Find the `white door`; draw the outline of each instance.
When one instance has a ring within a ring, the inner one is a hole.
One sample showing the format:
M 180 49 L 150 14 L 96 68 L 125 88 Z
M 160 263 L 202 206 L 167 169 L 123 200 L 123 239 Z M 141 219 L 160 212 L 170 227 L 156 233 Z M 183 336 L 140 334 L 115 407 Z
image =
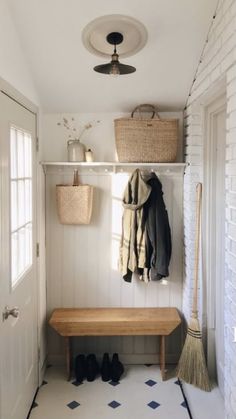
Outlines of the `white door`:
M 35 151 L 36 116 L 0 91 L 0 167 L 1 171 L 0 194 L 0 238 L 1 242 L 0 257 L 0 363 L 1 370 L 0 379 L 0 419 L 26 419 L 29 410 L 38 385 L 37 354 L 37 322 L 36 249 L 35 178 Z
M 226 138 L 226 105 L 224 96 L 215 101 L 208 107 L 207 114 L 207 132 L 204 157 L 205 185 L 206 192 L 205 197 L 205 212 L 204 217 L 206 221 L 205 237 L 206 243 L 206 256 L 205 260 L 208 294 L 207 304 L 208 320 L 208 364 L 211 376 L 216 378 L 222 395 L 224 394 L 224 289 L 225 285 L 224 280 L 225 276 L 224 272 L 225 262 L 224 253 L 225 255 L 225 160 Z

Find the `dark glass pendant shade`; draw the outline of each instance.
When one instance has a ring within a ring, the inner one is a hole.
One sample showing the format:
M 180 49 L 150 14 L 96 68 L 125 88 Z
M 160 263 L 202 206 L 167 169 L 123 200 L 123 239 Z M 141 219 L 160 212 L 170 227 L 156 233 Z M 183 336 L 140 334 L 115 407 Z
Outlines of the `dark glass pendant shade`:
M 112 55 L 112 59 L 110 63 L 99 65 L 94 67 L 94 71 L 105 74 L 116 75 L 130 74 L 136 71 L 136 68 L 132 66 L 123 64 L 119 62 L 119 56 L 116 51 L 116 45 L 120 44 L 123 40 L 123 38 L 122 34 L 116 32 L 112 32 L 107 36 L 107 40 L 110 44 L 114 45 L 114 52 Z
M 132 66 L 121 64 L 119 61 L 114 64 L 112 61 L 110 63 L 99 65 L 94 67 L 94 71 L 105 74 L 116 75 L 128 74 L 132 73 L 136 71 L 136 68 Z

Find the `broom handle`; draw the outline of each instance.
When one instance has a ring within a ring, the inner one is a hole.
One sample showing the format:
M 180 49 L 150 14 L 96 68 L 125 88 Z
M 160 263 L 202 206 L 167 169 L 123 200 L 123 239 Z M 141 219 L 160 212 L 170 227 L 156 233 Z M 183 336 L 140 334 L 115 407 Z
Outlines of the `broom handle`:
M 198 281 L 199 259 L 199 254 L 200 236 L 200 232 L 201 212 L 202 190 L 202 184 L 198 182 L 196 189 L 196 228 L 195 245 L 195 249 L 194 270 L 194 285 L 193 298 L 192 317 L 197 319 L 198 315 Z

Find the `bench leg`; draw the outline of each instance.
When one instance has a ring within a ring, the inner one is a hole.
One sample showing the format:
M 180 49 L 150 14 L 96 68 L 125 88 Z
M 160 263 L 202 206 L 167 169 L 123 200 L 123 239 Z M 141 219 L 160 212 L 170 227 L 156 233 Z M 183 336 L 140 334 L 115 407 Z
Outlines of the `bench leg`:
M 164 382 L 165 378 L 165 336 L 163 335 L 161 336 L 160 337 L 160 367 L 162 379 Z
M 67 378 L 69 382 L 71 378 L 71 361 L 72 363 L 71 357 L 72 359 L 71 352 L 71 338 L 69 337 L 65 337 L 66 341 L 66 366 Z

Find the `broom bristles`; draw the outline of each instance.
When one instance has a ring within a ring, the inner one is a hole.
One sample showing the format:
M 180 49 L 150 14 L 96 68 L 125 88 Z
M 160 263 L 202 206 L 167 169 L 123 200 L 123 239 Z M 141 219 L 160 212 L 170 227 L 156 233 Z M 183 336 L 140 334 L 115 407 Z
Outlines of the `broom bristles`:
M 197 318 L 191 318 L 190 320 L 186 338 L 185 342 L 179 362 L 177 369 L 177 377 L 188 383 L 193 385 L 205 391 L 211 391 L 211 387 L 208 374 L 204 352 L 203 348 L 202 339 L 199 322 Z

